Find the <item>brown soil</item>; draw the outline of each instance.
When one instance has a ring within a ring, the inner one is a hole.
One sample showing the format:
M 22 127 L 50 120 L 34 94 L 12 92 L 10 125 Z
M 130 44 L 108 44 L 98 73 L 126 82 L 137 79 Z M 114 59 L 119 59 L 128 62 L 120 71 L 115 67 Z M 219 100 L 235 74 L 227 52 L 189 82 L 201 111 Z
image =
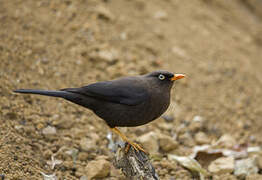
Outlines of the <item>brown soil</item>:
M 171 107 L 167 114 L 175 116 L 174 121 L 168 124 L 173 130 L 162 129 L 161 124 L 166 123 L 162 118 L 142 127 L 124 129 L 132 139 L 147 132 L 157 130 L 169 135 L 175 132 L 181 137 L 186 130 L 193 135 L 199 130 L 192 129 L 191 124 L 193 117 L 198 115 L 204 117 L 205 123 L 201 130 L 213 140 L 217 140 L 222 134 L 229 134 L 241 144 L 262 145 L 261 133 L 262 101 L 262 37 L 262 3 L 258 1 L 228 1 L 224 0 L 198 1 L 155 0 L 151 1 L 139 0 L 130 1 L 122 0 L 92 0 L 88 1 L 54 0 L 50 1 L 42 0 L 2 0 L 0 7 L 0 116 L 0 173 L 8 179 L 42 179 L 41 171 L 47 174 L 55 173 L 59 178 L 78 179 L 85 174 L 84 169 L 90 160 L 102 155 L 112 161 L 113 155 L 107 147 L 108 141 L 105 136 L 109 131 L 105 123 L 90 112 L 79 106 L 57 99 L 39 96 L 18 95 L 11 92 L 17 88 L 30 88 L 57 89 L 69 87 L 76 87 L 100 80 L 107 80 L 125 75 L 139 74 L 158 69 L 165 69 L 173 72 L 186 74 L 187 78 L 176 83 L 173 93 Z M 192 175 L 186 170 L 179 166 L 169 174 L 161 161 L 156 163 L 161 179 L 179 178 L 184 179 L 191 179 Z M 83 150 L 80 146 L 82 137 L 91 139 L 98 135 L 99 139 L 95 143 L 95 147 L 89 150 Z M 64 161 L 52 170 L 47 163 L 58 150 L 63 152 L 55 157 Z M 69 149 L 76 148 L 79 152 L 77 160 L 73 161 L 61 148 Z M 181 141 L 177 153 L 182 154 L 195 145 L 194 138 L 191 145 Z M 48 125 L 56 127 L 56 134 L 47 136 L 41 132 Z M 112 172 L 106 179 L 119 179 L 121 175 Z M 234 179 L 234 175 L 228 175 L 227 179 Z M 182 124 L 187 128 L 181 132 Z M 218 179 L 224 179 L 226 175 L 221 175 Z

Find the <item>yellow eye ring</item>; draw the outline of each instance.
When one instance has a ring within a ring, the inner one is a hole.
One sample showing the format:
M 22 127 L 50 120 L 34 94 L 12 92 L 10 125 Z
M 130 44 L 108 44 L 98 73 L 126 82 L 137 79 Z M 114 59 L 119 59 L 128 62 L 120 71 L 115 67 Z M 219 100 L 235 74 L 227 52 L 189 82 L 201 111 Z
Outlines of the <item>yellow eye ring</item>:
M 166 77 L 162 74 L 161 74 L 157 77 L 161 80 L 164 80 L 165 78 Z

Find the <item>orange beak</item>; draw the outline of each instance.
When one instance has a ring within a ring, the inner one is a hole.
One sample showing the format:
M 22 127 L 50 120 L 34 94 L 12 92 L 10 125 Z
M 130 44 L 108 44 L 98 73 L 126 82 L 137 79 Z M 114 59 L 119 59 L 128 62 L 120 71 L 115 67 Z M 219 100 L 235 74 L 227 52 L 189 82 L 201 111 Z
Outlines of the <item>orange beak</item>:
M 185 75 L 181 74 L 174 74 L 174 77 L 173 77 L 169 80 L 174 81 L 185 77 Z

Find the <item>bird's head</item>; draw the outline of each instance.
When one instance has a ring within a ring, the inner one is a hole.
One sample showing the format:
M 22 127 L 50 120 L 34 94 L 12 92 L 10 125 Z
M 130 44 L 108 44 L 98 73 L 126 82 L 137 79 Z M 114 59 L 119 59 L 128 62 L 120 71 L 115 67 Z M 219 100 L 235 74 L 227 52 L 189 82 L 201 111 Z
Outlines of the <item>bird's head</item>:
M 149 78 L 158 84 L 160 84 L 164 86 L 169 87 L 171 88 L 174 82 L 175 81 L 177 80 L 185 77 L 185 75 L 181 74 L 174 74 L 167 71 L 161 70 L 157 71 L 154 71 L 145 75 L 145 76 Z

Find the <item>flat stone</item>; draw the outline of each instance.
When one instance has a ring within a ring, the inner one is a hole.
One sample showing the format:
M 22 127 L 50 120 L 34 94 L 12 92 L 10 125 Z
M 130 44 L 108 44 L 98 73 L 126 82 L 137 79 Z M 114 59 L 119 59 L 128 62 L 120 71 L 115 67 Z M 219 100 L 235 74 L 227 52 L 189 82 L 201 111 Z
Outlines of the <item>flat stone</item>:
M 84 139 L 83 137 L 80 141 L 80 146 L 82 150 L 86 151 L 95 150 L 97 148 L 96 143 L 95 141 L 89 138 L 84 137 Z
M 210 142 L 210 140 L 208 136 L 203 132 L 198 132 L 195 136 L 195 141 L 198 142 L 196 143 L 201 145 L 205 144 L 209 144 Z
M 221 136 L 217 143 L 223 147 L 228 148 L 232 148 L 235 144 L 236 146 L 236 141 L 231 135 L 227 134 L 226 134 L 222 136 Z
M 45 135 L 55 135 L 56 133 L 56 128 L 52 126 L 48 126 L 42 130 L 42 133 Z
M 234 174 L 237 176 L 244 177 L 251 174 L 257 174 L 259 170 L 259 168 L 257 166 L 257 159 L 255 158 L 249 158 L 245 159 L 237 160 L 235 163 L 235 167 Z
M 234 171 L 234 158 L 232 157 L 222 157 L 220 158 L 219 158 L 212 162 L 211 163 L 208 167 L 208 171 L 212 173 L 219 174 L 221 174 L 230 173 Z
M 178 142 L 171 137 L 167 135 L 161 134 L 160 134 L 158 138 L 159 138 L 159 145 L 162 150 L 166 152 L 172 151 L 173 150 L 177 148 L 178 146 Z
M 156 154 L 158 152 L 159 148 L 157 136 L 159 136 L 154 132 L 150 132 L 141 136 L 137 139 L 142 145 L 145 149 L 146 150 L 151 154 Z
M 104 159 L 98 159 L 100 160 L 95 160 L 91 161 L 87 164 L 86 168 L 85 168 L 87 172 L 88 179 L 103 178 L 107 177 L 109 175 L 111 167 L 110 162 Z

